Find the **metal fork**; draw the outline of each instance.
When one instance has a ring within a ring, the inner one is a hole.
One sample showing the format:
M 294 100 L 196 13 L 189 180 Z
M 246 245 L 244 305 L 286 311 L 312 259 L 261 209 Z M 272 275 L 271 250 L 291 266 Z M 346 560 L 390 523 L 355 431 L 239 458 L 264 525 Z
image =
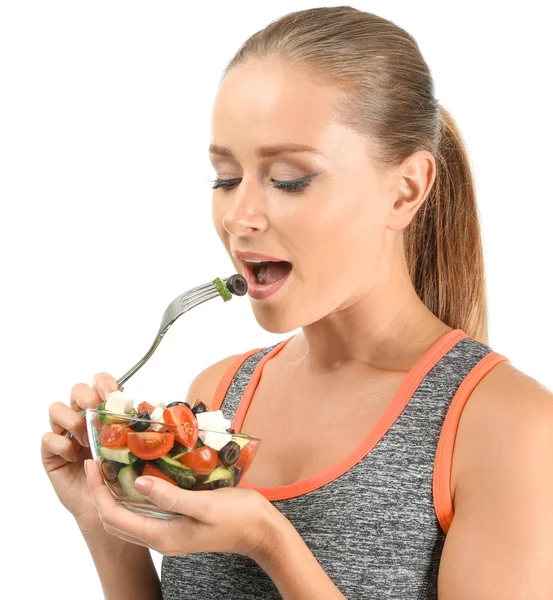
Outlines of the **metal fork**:
M 191 289 L 183 294 L 176 297 L 167 307 L 163 315 L 159 330 L 153 343 L 147 353 L 133 367 L 117 380 L 118 389 L 143 366 L 151 357 L 160 343 L 162 339 L 172 325 L 179 317 L 193 308 L 213 298 L 222 297 L 213 281 Z M 242 296 L 246 294 L 248 288 L 246 279 L 241 274 L 235 274 L 227 278 L 222 278 L 221 280 L 231 294 Z M 68 430 L 63 434 L 67 437 L 72 437 L 72 435 Z M 84 409 L 78 412 L 83 416 L 87 413 Z

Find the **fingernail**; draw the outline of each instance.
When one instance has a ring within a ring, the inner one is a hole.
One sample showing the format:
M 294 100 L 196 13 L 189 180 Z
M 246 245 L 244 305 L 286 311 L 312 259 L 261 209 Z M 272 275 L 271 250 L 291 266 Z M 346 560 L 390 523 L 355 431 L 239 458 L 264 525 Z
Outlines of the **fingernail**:
M 149 494 L 153 486 L 153 483 L 151 479 L 142 477 L 140 477 L 135 480 L 135 489 L 143 494 Z
M 87 473 L 87 463 L 88 459 L 86 460 L 85 460 L 83 464 L 84 468 L 85 476 Z

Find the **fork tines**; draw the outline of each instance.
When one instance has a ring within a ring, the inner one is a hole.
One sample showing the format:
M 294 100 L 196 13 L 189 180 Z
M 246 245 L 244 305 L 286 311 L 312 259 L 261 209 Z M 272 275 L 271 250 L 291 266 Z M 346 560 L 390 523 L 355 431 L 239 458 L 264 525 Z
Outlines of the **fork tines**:
M 216 297 L 219 293 L 212 282 L 208 283 L 188 291 L 180 297 L 182 309 L 190 308 L 212 298 Z

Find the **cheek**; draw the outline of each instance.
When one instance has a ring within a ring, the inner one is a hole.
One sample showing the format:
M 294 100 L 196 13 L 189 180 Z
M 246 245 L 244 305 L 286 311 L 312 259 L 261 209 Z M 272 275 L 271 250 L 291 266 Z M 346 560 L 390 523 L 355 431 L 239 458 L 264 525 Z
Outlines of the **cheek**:
M 301 243 L 301 248 L 297 254 L 302 277 L 312 285 L 314 292 L 337 295 L 334 300 L 339 301 L 345 291 L 358 287 L 359 283 L 367 282 L 371 272 L 375 270 L 382 247 L 383 224 L 381 215 L 377 214 L 366 201 L 359 201 L 343 207 L 341 211 L 328 212 L 314 216 L 310 221 L 303 224 L 297 238 Z
M 223 215 L 219 209 L 215 208 L 215 203 L 212 208 L 212 223 L 217 234 L 220 239 L 224 242 L 225 231 L 222 223 Z
M 338 207 L 333 210 L 328 209 L 311 214 L 309 219 L 305 219 L 298 227 L 296 224 L 298 239 L 302 239 L 302 244 L 305 252 L 316 257 L 324 257 L 325 262 L 332 264 L 341 264 L 345 261 L 354 261 L 355 257 L 362 260 L 374 251 L 373 245 L 377 247 L 381 242 L 382 232 L 384 228 L 383 216 L 371 206 L 368 200 L 350 202 L 345 201 Z

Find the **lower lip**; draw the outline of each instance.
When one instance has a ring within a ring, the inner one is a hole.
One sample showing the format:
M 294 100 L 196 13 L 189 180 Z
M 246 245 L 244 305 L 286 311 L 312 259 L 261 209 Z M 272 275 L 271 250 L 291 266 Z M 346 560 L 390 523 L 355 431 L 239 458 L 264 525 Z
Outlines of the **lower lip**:
M 258 283 L 254 274 L 247 268 L 245 270 L 245 275 L 248 285 L 248 292 L 249 296 L 255 299 L 260 300 L 266 299 L 276 293 L 286 282 L 292 272 L 292 269 L 280 280 L 268 285 L 262 285 Z

